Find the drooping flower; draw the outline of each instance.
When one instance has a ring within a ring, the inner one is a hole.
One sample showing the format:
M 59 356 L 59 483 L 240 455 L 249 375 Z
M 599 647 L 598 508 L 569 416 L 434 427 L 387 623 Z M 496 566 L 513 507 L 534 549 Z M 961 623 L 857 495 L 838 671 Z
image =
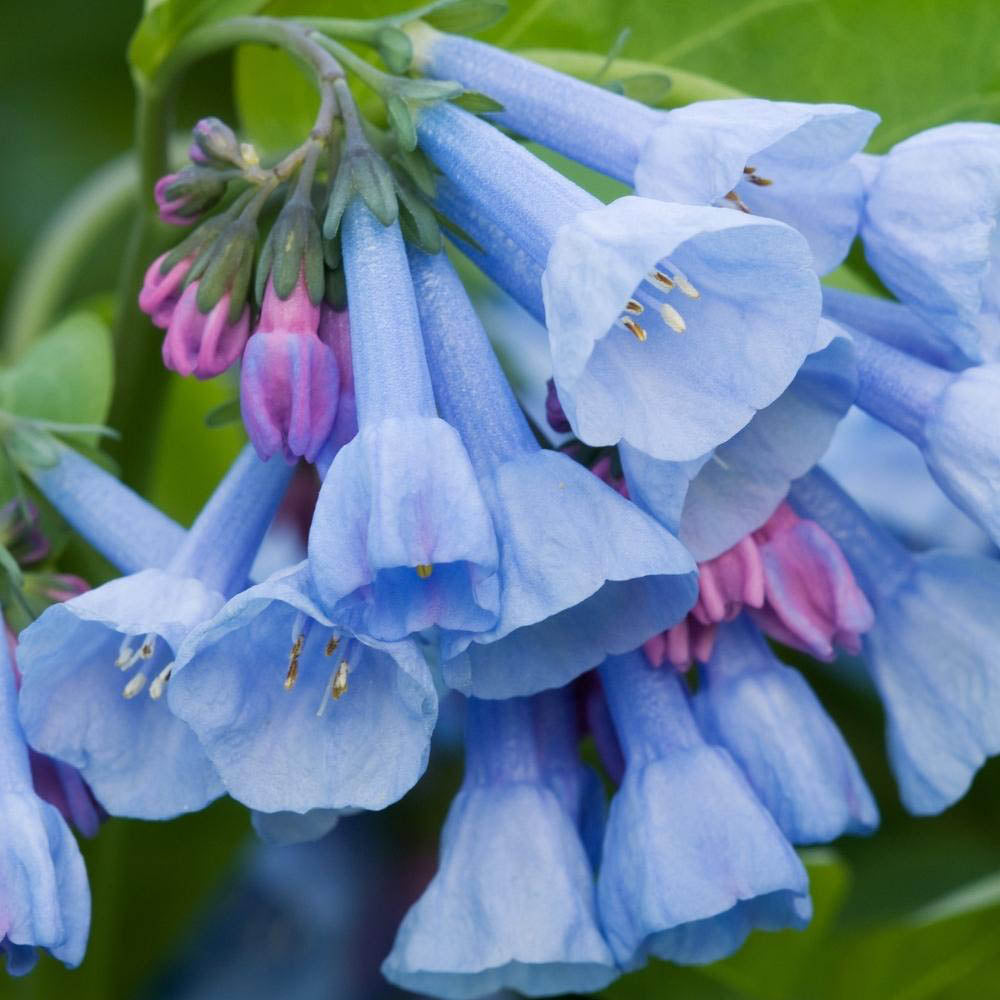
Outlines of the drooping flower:
M 447 175 L 438 187 L 437 206 L 487 250 L 466 247 L 473 260 L 548 326 L 555 381 L 563 409 L 577 437 L 591 445 L 611 445 L 622 440 L 657 458 L 681 460 L 699 457 L 734 434 L 786 388 L 814 343 L 819 312 L 819 291 L 805 240 L 792 229 L 772 220 L 719 209 L 627 197 L 604 206 L 488 124 L 447 104 L 423 112 L 418 128 L 423 149 Z
M 292 463 L 300 456 L 312 463 L 327 440 L 337 412 L 340 376 L 336 359 L 329 347 L 319 338 L 320 306 L 312 304 L 303 274 L 288 298 L 282 302 L 272 281 L 268 282 L 258 323 L 244 353 L 240 387 L 241 409 L 245 426 L 260 458 L 264 461 L 279 453 Z
M 1000 203 L 1000 125 L 976 122 L 952 124 L 930 129 L 899 143 L 878 160 L 869 185 L 860 232 L 869 263 L 887 287 L 928 324 L 950 338 L 972 361 L 1000 360 L 1000 242 L 997 238 Z
M 762 526 L 786 496 L 790 483 L 813 467 L 826 450 L 838 424 L 854 400 L 857 390 L 856 366 L 851 341 L 835 323 L 821 319 L 813 349 L 787 389 L 773 403 L 758 412 L 742 430 L 708 454 L 690 462 L 676 463 L 658 461 L 624 444 L 619 448 L 630 497 L 675 533 L 699 562 L 713 559 Z
M 437 698 L 427 665 L 413 642 L 382 643 L 357 635 L 328 618 L 313 595 L 308 563 L 278 572 L 263 583 L 236 596 L 213 618 L 191 633 L 179 652 L 167 700 L 173 713 L 191 727 L 225 787 L 234 798 L 263 813 L 299 813 L 303 822 L 323 826 L 317 810 L 381 809 L 400 798 L 423 775 L 437 712 Z
M 823 286 L 823 314 L 840 325 L 853 331 L 861 331 L 889 345 L 939 367 L 951 370 L 959 370 L 969 366 L 969 360 L 953 341 L 923 319 L 913 310 L 901 303 L 831 287 Z
M 879 120 L 877 115 L 846 105 L 779 102 L 748 98 L 696 102 L 665 113 L 489 45 L 433 31 L 423 24 L 410 28 L 416 65 L 431 75 L 487 93 L 504 106 L 493 118 L 500 124 L 628 184 L 641 196 L 686 204 L 727 205 L 790 223 L 808 239 L 819 274 L 829 272 L 843 261 L 857 231 L 863 198 L 862 173 L 850 158 L 862 148 Z
M 540 448 L 520 410 L 459 279 L 443 254 L 432 257 L 413 250 L 410 257 L 431 377 L 439 412 L 461 435 L 495 526 L 499 549 L 499 617 L 495 625 L 475 634 L 451 629 L 441 637 L 445 681 L 465 693 L 490 698 L 524 695 L 566 683 L 609 653 L 622 653 L 682 618 L 695 598 L 694 566 L 687 552 L 669 533 L 566 455 Z
M 692 702 L 700 730 L 710 742 L 725 747 L 743 770 L 754 791 L 788 839 L 795 844 L 826 843 L 845 833 L 869 833 L 878 825 L 878 812 L 873 797 L 845 740 L 800 673 L 779 663 L 756 627 L 745 616 L 720 626 L 713 653 L 700 669 L 701 684 Z
M 228 597 L 243 588 L 256 551 L 292 472 L 284 463 L 260 463 L 249 448 L 242 453 L 168 561 L 155 562 L 67 602 L 51 606 L 22 633 L 18 659 L 24 675 L 20 701 L 21 720 L 31 746 L 77 767 L 102 805 L 113 814 L 157 819 L 200 808 L 222 791 L 219 780 L 192 732 L 159 701 L 173 668 L 174 655 L 190 629 L 213 615 Z M 104 472 L 106 491 L 101 495 L 101 469 L 85 468 L 80 481 L 90 492 L 91 511 L 86 538 L 109 558 L 119 554 L 122 567 L 140 566 L 146 540 L 128 536 L 141 522 L 121 523 L 142 507 L 131 498 L 117 504 L 128 491 Z M 72 465 L 62 472 L 64 493 L 72 494 Z M 149 683 L 149 698 L 137 697 Z
M 970 367 L 957 373 L 947 372 L 859 332 L 855 332 L 860 372 L 858 406 L 896 430 L 919 447 L 929 471 L 944 493 L 987 532 L 995 544 L 1000 545 L 1000 362 Z
M 8 973 L 19 976 L 31 971 L 37 959 L 36 948 L 44 948 L 68 966 L 77 966 L 83 959 L 90 925 L 90 893 L 84 863 L 76 843 L 58 810 L 40 797 L 34 789 L 28 751 L 18 718 L 15 674 L 4 629 L 0 628 L 0 951 L 4 954 Z
M 330 619 L 357 632 L 391 642 L 436 624 L 451 630 L 476 632 L 494 624 L 498 605 L 497 550 L 493 527 L 467 455 L 455 430 L 437 416 L 403 241 L 397 223 L 385 228 L 356 197 L 344 213 L 342 238 L 351 322 L 351 348 L 359 433 L 334 456 L 319 496 L 309 539 L 310 562 L 318 596 Z
M 874 625 L 863 639 L 863 658 L 885 706 L 889 754 L 904 804 L 913 812 L 924 815 L 939 812 L 962 796 L 985 759 L 1000 752 L 1000 673 L 994 656 L 1000 634 L 995 599 L 1000 589 L 1000 563 L 992 559 L 937 550 L 914 555 L 870 519 L 825 473 L 815 470 L 794 484 L 789 499 L 801 515 L 817 520 L 839 545 L 874 610 Z
M 448 998 L 477 997 L 507 988 L 529 996 L 596 991 L 608 985 L 619 973 L 599 928 L 595 904 L 593 871 L 579 835 L 579 793 L 564 778 L 583 769 L 577 756 L 574 710 L 566 691 L 551 691 L 527 700 L 468 701 L 466 774 L 443 828 L 439 870 L 426 891 L 405 917 L 382 971 L 389 980 L 406 989 Z
M 184 290 L 184 282 L 196 258 L 194 252 L 174 262 L 168 263 L 172 255 L 166 252 L 155 259 L 146 272 L 139 296 L 140 309 L 147 314 L 155 325 L 165 330 L 169 327 L 172 316 Z
M 713 962 L 735 951 L 753 929 L 803 928 L 811 916 L 807 875 L 794 851 L 727 752 L 706 743 L 699 732 L 680 678 L 672 671 L 653 671 L 638 652 L 608 659 L 598 671 L 626 762 L 624 778 L 611 803 L 598 880 L 598 903 L 602 927 L 618 963 L 627 970 L 642 966 L 651 955 L 684 965 Z

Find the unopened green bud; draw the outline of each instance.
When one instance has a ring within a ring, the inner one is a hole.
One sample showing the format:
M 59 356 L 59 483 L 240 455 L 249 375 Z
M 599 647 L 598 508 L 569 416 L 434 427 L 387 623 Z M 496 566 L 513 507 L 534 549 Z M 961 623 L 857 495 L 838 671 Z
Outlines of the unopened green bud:
M 189 156 L 192 161 L 203 166 L 234 166 L 241 169 L 245 164 L 239 140 L 233 130 L 218 118 L 208 117 L 200 120 L 193 128 L 193 142 L 189 149 Z

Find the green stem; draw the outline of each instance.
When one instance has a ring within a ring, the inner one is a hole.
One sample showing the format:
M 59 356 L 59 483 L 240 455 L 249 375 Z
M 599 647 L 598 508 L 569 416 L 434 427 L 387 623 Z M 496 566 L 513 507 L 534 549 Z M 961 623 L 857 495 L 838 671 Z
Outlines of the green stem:
M 61 207 L 39 236 L 13 284 L 4 317 L 2 341 L 4 357 L 9 360 L 24 349 L 30 341 L 48 328 L 56 317 L 80 265 L 92 251 L 95 244 L 132 206 L 136 200 L 138 183 L 137 169 L 132 154 L 125 154 L 108 163 L 88 179 Z
M 601 79 L 608 82 L 626 79 L 632 76 L 650 73 L 665 74 L 670 77 L 672 85 L 661 102 L 662 106 L 670 108 L 683 106 L 695 101 L 746 97 L 745 93 L 713 79 L 681 69 L 630 59 L 616 58 Z M 595 79 L 606 66 L 606 55 L 572 50 L 533 48 L 520 50 L 518 54 L 564 73 L 585 79 Z
M 116 357 L 116 392 L 109 423 L 123 431 L 118 453 L 124 480 L 142 491 L 149 476 L 153 454 L 150 443 L 155 437 L 164 406 L 168 374 L 160 359 L 159 339 L 138 307 L 138 295 L 146 268 L 155 256 L 167 243 L 165 228 L 157 221 L 151 196 L 157 179 L 167 171 L 167 143 L 170 102 L 175 86 L 188 67 L 197 60 L 242 42 L 278 45 L 311 69 L 323 94 L 342 73 L 335 60 L 297 25 L 273 18 L 232 18 L 205 26 L 186 36 L 150 78 L 136 80 L 137 104 L 136 139 L 139 167 L 139 208 L 125 254 L 118 289 L 118 302 L 113 328 Z

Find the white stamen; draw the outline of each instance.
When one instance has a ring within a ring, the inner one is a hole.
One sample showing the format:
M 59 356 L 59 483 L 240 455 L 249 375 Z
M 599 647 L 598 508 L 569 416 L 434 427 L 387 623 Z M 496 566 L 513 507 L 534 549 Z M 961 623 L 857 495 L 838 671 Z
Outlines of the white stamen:
M 174 663 L 172 662 L 163 668 L 150 685 L 149 692 L 149 696 L 154 700 L 158 700 L 163 694 L 167 683 L 172 675 Z
M 660 307 L 660 314 L 664 322 L 673 330 L 678 334 L 683 333 L 686 329 L 686 324 L 680 313 L 672 306 L 664 302 Z
M 153 633 L 148 633 L 144 638 L 139 650 L 139 658 L 147 660 L 152 658 L 156 649 L 157 636 Z
M 124 670 L 131 666 L 133 662 L 133 651 L 130 644 L 133 637 L 129 635 L 125 635 L 121 642 L 115 664 L 118 668 Z
M 123 696 L 126 700 L 130 700 L 137 696 L 142 691 L 145 686 L 148 678 L 144 672 L 140 672 L 133 676 L 126 685 L 123 691 Z
M 713 453 L 712 459 L 721 467 L 728 472 L 731 469 L 730 465 L 720 458 L 717 453 Z
M 334 675 L 331 685 L 331 692 L 334 699 L 338 699 L 347 691 L 348 683 L 348 673 L 349 665 L 346 660 L 341 662 Z
M 693 299 L 700 298 L 700 292 L 682 273 L 678 272 L 674 276 L 674 281 L 680 291 L 686 296 Z

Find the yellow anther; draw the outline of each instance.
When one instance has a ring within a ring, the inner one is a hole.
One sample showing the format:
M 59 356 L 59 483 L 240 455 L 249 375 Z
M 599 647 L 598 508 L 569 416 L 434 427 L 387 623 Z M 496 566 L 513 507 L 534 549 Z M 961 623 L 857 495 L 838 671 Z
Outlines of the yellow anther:
M 417 576 L 421 579 L 426 580 L 431 576 L 433 569 L 433 564 L 418 564 L 416 567 Z
M 299 635 L 294 641 L 290 654 L 289 663 L 284 682 L 284 688 L 290 691 L 294 686 L 297 679 L 299 664 L 299 660 L 304 644 L 305 639 L 304 635 Z
M 665 274 L 659 270 L 655 270 L 650 273 L 649 279 L 668 291 L 674 287 L 674 282 Z
M 626 305 L 626 311 L 634 315 L 640 315 L 643 311 L 643 305 L 634 299 L 630 299 Z
M 154 700 L 158 700 L 163 694 L 167 683 L 172 675 L 174 663 L 171 663 L 166 666 L 156 677 L 150 685 L 149 692 L 150 697 Z
M 346 660 L 341 662 L 332 680 L 331 687 L 331 693 L 334 699 L 338 699 L 347 691 L 348 685 L 348 673 L 349 665 Z
M 750 210 L 735 191 L 731 191 L 723 197 L 731 202 L 741 211 L 747 214 L 751 214 Z
M 622 317 L 622 322 L 625 328 L 634 335 L 639 342 L 644 342 L 647 338 L 647 333 L 644 328 L 629 317 Z
M 332 656 L 337 649 L 340 643 L 340 639 L 335 635 L 328 640 L 325 649 L 325 654 L 327 657 Z

